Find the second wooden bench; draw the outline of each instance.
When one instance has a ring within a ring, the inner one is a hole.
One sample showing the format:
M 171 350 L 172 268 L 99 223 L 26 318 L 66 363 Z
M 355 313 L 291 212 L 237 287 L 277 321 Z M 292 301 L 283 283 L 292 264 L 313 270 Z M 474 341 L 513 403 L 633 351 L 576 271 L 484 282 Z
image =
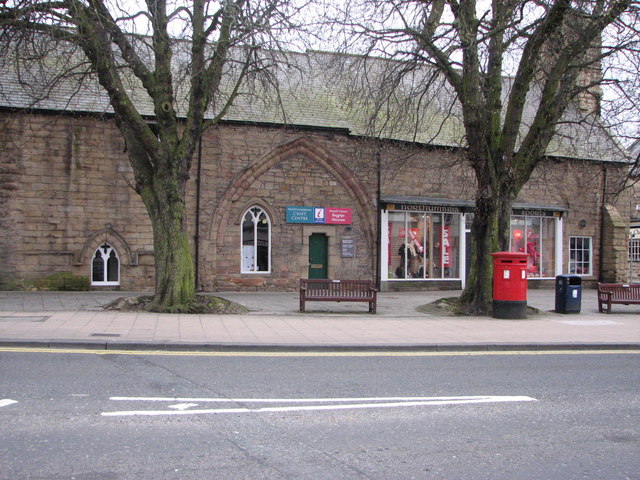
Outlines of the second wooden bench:
M 606 304 L 606 312 L 611 313 L 611 304 L 622 304 L 626 305 L 633 304 L 640 304 L 640 284 L 625 284 L 603 283 L 599 283 L 597 287 L 598 297 L 598 304 L 599 312 L 604 312 L 604 307 Z

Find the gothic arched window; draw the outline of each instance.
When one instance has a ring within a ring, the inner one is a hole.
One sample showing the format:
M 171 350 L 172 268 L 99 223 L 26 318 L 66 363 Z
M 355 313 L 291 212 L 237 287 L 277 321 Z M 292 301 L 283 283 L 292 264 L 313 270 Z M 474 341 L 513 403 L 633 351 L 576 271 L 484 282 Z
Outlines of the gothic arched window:
M 92 266 L 91 285 L 119 285 L 119 276 L 120 262 L 116 251 L 111 245 L 104 243 L 95 251 L 92 262 Z
M 257 206 L 253 206 L 244 213 L 241 231 L 241 273 L 248 273 L 263 272 L 268 273 L 271 269 L 271 223 L 268 214 L 261 208 Z

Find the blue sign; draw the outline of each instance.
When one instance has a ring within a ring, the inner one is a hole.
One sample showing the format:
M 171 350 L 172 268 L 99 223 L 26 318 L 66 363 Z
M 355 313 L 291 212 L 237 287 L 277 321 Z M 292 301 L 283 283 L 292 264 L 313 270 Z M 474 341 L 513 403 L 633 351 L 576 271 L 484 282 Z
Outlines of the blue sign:
M 323 207 L 315 207 L 314 210 L 314 218 L 313 223 L 317 223 L 324 224 L 325 222 L 325 208 Z
M 314 207 L 291 207 L 287 206 L 286 209 L 286 223 L 315 223 L 315 215 Z

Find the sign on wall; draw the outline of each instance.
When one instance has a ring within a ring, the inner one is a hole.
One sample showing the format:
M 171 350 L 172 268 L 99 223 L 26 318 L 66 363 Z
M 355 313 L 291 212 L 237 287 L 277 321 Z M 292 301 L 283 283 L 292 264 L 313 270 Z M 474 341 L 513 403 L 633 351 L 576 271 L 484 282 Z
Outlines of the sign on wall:
M 351 258 L 355 257 L 355 240 L 352 238 L 343 238 L 341 241 L 341 257 L 346 258 Z
M 350 225 L 352 222 L 352 210 L 349 208 L 323 207 L 306 207 L 288 206 L 286 209 L 286 223 L 293 223 L 320 224 L 339 224 Z

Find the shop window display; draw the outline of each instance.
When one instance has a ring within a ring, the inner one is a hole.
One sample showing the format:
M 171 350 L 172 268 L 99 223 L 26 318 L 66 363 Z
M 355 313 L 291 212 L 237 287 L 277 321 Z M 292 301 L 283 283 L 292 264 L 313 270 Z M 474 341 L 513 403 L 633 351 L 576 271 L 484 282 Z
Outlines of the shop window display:
M 553 277 L 555 273 L 555 223 L 554 218 L 550 217 L 526 216 L 513 216 L 511 220 L 511 251 L 516 252 L 528 253 L 527 264 L 527 273 L 529 277 Z
M 430 279 L 457 278 L 459 274 L 458 269 L 459 228 L 460 216 L 456 215 L 425 212 L 390 212 L 388 219 L 388 230 L 389 240 L 388 244 L 389 278 L 396 279 Z

